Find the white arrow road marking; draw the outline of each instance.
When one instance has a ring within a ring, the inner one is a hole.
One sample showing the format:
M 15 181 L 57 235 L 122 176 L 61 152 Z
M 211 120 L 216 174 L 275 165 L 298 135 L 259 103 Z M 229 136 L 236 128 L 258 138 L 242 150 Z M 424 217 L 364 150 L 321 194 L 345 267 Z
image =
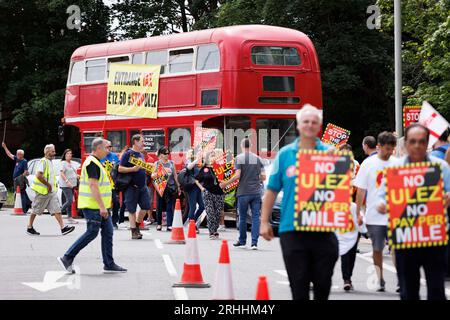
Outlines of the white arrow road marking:
M 47 271 L 44 277 L 43 282 L 25 282 L 21 284 L 23 284 L 37 290 L 41 292 L 46 292 L 60 287 L 67 286 L 71 285 L 71 282 L 56 282 L 60 279 L 66 275 L 67 275 L 67 272 L 63 271 Z

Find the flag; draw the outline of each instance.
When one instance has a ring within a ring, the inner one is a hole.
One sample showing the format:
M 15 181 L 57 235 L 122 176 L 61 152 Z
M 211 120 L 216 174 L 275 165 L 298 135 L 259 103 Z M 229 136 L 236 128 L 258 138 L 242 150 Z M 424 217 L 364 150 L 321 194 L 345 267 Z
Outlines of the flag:
M 429 129 L 430 133 L 428 148 L 430 149 L 437 142 L 439 138 L 446 129 L 450 126 L 449 122 L 443 117 L 426 101 L 423 101 L 421 112 L 419 118 L 419 123 L 423 125 Z

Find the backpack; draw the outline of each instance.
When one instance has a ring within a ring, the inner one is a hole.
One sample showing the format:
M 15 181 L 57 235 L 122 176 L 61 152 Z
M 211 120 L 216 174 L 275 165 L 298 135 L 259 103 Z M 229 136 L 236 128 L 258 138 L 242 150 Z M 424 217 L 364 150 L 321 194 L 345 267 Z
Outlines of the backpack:
M 110 174 L 115 186 L 116 191 L 124 191 L 131 185 L 132 179 L 132 175 L 128 173 L 120 173 L 118 170 L 120 164 L 120 160 L 119 162 L 115 163 L 112 169 Z M 128 148 L 127 152 L 130 150 Z
M 182 189 L 187 192 L 191 191 L 195 188 L 196 184 L 195 183 L 195 179 L 193 176 L 192 171 L 187 169 L 187 167 L 184 167 L 179 173 L 177 177 L 178 177 L 178 182 L 179 182 Z

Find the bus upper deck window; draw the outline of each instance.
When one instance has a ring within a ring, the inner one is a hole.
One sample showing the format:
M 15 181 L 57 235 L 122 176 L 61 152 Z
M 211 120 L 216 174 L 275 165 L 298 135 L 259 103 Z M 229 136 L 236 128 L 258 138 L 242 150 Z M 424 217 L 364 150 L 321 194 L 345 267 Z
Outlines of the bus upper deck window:
M 301 64 L 300 57 L 296 48 L 288 47 L 262 46 L 256 46 L 251 49 L 252 63 L 259 65 L 267 65 L 290 66 L 297 66 Z
M 219 69 L 220 64 L 220 60 L 219 49 L 216 44 L 209 44 L 205 45 L 200 45 L 198 48 L 196 69 L 201 71 L 202 70 L 210 70 Z
M 104 59 L 93 59 L 95 60 L 90 60 L 86 61 L 86 80 L 89 81 L 96 81 L 103 80 L 105 79 L 106 65 L 106 60 Z
M 84 81 L 84 62 L 82 61 L 77 61 L 79 62 L 74 62 L 72 66 L 70 78 L 70 83 L 80 83 Z
M 137 54 L 133 54 L 132 59 L 132 64 L 143 64 L 144 62 L 143 60 L 144 56 L 143 58 L 143 53 L 135 53 Z
M 127 56 L 122 56 L 118 57 L 113 57 L 109 58 L 108 57 L 107 79 L 109 75 L 109 72 L 110 64 L 119 63 L 124 64 L 128 64 L 129 62 L 129 57 Z
M 167 53 L 166 49 L 161 51 L 156 51 L 148 52 L 146 58 L 146 64 L 161 65 L 161 67 L 160 74 L 164 74 L 166 69 L 167 61 Z
M 179 73 L 192 71 L 193 58 L 194 52 L 193 48 L 189 48 L 187 49 L 183 49 L 170 51 L 169 56 L 169 72 L 172 73 Z

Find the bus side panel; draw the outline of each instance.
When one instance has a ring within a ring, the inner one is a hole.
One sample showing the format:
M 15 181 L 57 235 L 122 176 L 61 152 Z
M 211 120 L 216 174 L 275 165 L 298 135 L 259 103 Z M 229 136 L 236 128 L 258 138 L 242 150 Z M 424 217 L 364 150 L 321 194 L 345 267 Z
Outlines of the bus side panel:
M 79 110 L 79 86 L 71 86 L 66 88 L 65 95 L 65 100 L 64 115 L 65 117 L 69 116 L 78 116 Z
M 101 112 L 104 113 L 106 112 L 107 92 L 107 84 L 96 84 L 92 85 L 80 86 L 80 102 L 79 113 L 97 113 Z

